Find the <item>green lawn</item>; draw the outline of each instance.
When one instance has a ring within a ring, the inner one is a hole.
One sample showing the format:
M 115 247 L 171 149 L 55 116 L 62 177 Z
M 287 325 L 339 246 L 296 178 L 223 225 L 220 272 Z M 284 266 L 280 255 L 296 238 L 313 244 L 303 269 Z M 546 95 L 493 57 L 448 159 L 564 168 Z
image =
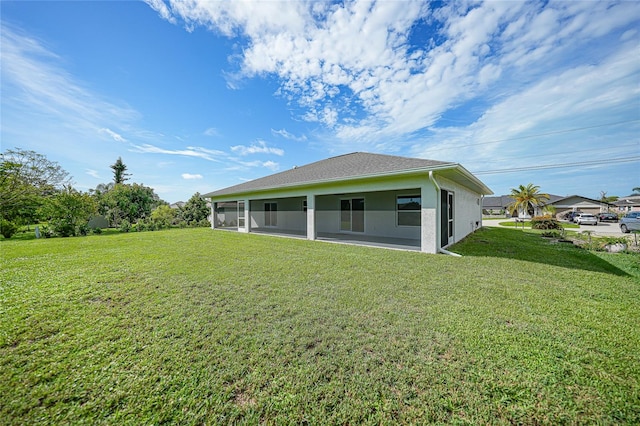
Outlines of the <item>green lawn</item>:
M 515 222 L 515 220 L 506 220 L 508 221 L 503 221 L 499 223 L 499 225 L 507 227 L 522 228 L 523 226 L 527 228 L 531 228 L 531 221 L 519 222 Z M 564 222 L 560 222 L 561 226 L 565 229 L 579 229 L 580 225 L 574 223 Z
M 402 423 L 515 424 L 640 424 L 640 257 L 632 254 L 595 254 L 564 243 L 553 244 L 532 233 L 509 229 L 484 229 L 452 248 L 461 258 L 217 231 L 202 228 L 60 239 L 0 242 L 0 424 L 258 424 L 379 424 Z

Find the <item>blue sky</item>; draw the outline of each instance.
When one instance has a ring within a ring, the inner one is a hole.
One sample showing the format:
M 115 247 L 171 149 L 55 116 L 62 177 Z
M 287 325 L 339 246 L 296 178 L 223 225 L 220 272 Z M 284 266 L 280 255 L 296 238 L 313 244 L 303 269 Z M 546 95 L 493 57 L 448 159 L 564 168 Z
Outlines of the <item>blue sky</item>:
M 112 180 L 111 164 L 121 156 L 133 180 L 151 187 L 166 201 L 173 202 L 339 154 L 362 151 L 456 162 L 473 172 L 498 195 L 531 181 L 547 193 L 598 198 L 601 191 L 623 197 L 640 184 L 640 2 L 458 2 L 454 4 L 402 1 L 363 2 L 211 1 L 192 0 L 188 2 L 150 0 L 146 2 L 0 1 L 2 25 L 1 136 L 2 151 L 16 147 L 38 151 L 59 164 L 73 176 L 75 187 L 85 191 Z

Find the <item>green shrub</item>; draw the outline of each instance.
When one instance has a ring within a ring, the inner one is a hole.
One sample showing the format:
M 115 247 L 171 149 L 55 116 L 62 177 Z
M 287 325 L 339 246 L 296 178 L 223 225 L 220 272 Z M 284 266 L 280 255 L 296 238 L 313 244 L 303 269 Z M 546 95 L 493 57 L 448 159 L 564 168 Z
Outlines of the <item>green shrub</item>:
M 53 230 L 48 227 L 47 225 L 43 225 L 41 229 L 41 235 L 45 238 L 51 238 L 55 235 L 54 234 Z
M 563 228 L 561 224 L 555 218 L 547 216 L 538 216 L 531 219 L 531 223 L 532 229 L 545 230 L 562 230 Z
M 14 223 L 10 221 L 3 219 L 0 222 L 0 232 L 3 236 L 3 237 L 8 239 L 12 237 L 17 231 L 18 230 L 18 226 Z
M 50 223 L 54 233 L 61 237 L 68 237 L 76 235 L 76 230 L 74 225 L 68 221 L 63 219 L 51 219 Z
M 629 239 L 626 238 L 628 237 L 620 236 L 618 237 L 604 237 L 600 240 L 602 241 L 604 245 L 623 244 L 629 244 Z
M 102 233 L 102 229 L 100 228 L 93 228 L 92 231 L 92 233 L 98 235 Z
M 89 234 L 91 230 L 87 223 L 83 225 L 80 225 L 78 228 L 78 234 L 84 236 L 88 235 Z
M 129 221 L 125 219 L 121 223 L 119 229 L 122 232 L 129 232 L 131 229 L 131 225 Z
M 560 231 L 554 230 L 549 230 L 545 231 L 540 234 L 542 237 L 553 238 L 562 238 L 564 237 L 564 233 Z

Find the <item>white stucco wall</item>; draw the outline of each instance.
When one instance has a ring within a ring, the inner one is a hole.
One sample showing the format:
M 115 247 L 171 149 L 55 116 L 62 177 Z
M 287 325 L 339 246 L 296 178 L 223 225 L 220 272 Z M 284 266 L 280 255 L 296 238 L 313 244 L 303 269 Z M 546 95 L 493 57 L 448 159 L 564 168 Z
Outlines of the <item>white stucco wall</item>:
M 454 242 L 458 242 L 481 226 L 482 216 L 481 195 L 471 191 L 465 187 L 447 179 L 440 177 L 436 178 L 442 190 L 450 191 L 454 193 Z

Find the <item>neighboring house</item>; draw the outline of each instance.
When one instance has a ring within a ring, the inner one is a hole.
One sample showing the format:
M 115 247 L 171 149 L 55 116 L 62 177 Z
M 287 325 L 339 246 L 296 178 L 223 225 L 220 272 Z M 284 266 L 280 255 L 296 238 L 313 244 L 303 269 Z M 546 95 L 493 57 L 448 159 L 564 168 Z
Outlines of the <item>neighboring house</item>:
M 409 248 L 433 254 L 461 239 L 481 226 L 481 199 L 486 194 L 492 194 L 491 190 L 459 164 L 394 156 L 356 152 L 327 159 L 203 195 L 212 202 L 213 228 L 231 228 L 243 232 L 260 232 L 305 237 L 311 240 L 319 239 L 379 244 L 383 246 Z
M 555 213 L 556 217 L 561 218 L 567 213 L 571 211 L 578 211 L 595 214 L 607 211 L 615 205 L 603 202 L 578 195 L 573 195 L 565 197 L 551 194 L 549 194 L 550 198 L 545 204 L 545 206 L 535 208 L 534 216 L 543 215 L 546 206 L 551 206 L 556 209 Z M 503 214 L 501 212 L 508 216 L 517 216 L 517 211 L 512 215 L 508 212 L 508 206 L 515 200 L 507 195 L 492 197 L 485 197 L 483 200 L 483 211 L 487 214 Z
M 620 198 L 615 202 L 612 203 L 618 211 L 623 212 L 636 211 L 640 211 L 640 195 L 631 195 L 629 196 Z
M 507 217 L 515 217 L 519 216 L 517 210 L 512 213 L 509 212 L 509 206 L 515 201 L 510 195 L 501 195 L 503 196 L 485 197 L 483 199 L 483 212 L 488 215 L 504 215 Z M 549 199 L 546 204 L 550 204 L 557 200 L 564 198 L 560 196 L 549 194 Z M 542 215 L 543 213 L 544 206 L 535 208 L 534 216 Z
M 564 197 L 547 204 L 554 206 L 556 209 L 556 217 L 561 218 L 567 213 L 571 211 L 579 211 L 587 213 L 597 214 L 601 212 L 607 212 L 614 205 L 604 202 L 577 195 L 573 195 Z

